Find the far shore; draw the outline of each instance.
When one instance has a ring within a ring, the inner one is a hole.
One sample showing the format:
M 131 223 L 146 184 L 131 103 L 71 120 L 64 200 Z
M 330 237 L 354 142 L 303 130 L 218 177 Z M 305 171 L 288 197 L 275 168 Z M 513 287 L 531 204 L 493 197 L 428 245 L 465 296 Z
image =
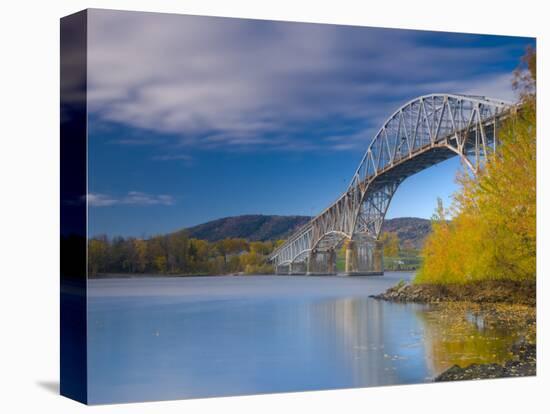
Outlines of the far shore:
M 202 273 L 190 274 L 175 274 L 153 273 L 100 273 L 92 275 L 88 275 L 88 279 L 129 279 L 152 278 L 174 278 L 197 277 L 235 276 L 275 276 L 275 273 L 259 273 L 249 274 L 242 272 L 236 272 L 238 273 L 214 274 L 206 274 Z M 385 272 L 398 273 L 414 273 L 416 270 L 385 270 Z M 297 274 L 289 276 L 305 276 L 302 274 Z M 338 276 L 343 273 L 332 275 L 334 276 Z M 287 276 L 278 274 L 277 276 Z
M 173 274 L 151 273 L 102 273 L 88 276 L 89 279 L 127 279 L 152 278 L 172 278 L 195 277 L 204 277 L 227 276 L 247 276 L 247 274 L 240 272 L 242 273 L 215 274 L 217 275 L 209 274 Z M 270 274 L 260 275 L 260 274 L 253 276 L 270 276 Z

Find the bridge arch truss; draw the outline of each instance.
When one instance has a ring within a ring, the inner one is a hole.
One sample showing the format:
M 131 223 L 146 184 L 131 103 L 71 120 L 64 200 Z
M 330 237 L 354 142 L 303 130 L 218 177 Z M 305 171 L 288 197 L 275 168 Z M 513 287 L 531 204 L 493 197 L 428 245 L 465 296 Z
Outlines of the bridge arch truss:
M 310 260 L 312 254 L 318 252 L 333 251 L 346 240 L 378 240 L 385 216 L 395 191 L 406 178 L 420 171 L 454 156 L 459 156 L 472 173 L 476 174 L 489 155 L 495 151 L 498 145 L 498 126 L 514 106 L 507 102 L 479 96 L 448 94 L 432 94 L 419 97 L 404 104 L 387 119 L 371 141 L 356 170 L 346 191 L 332 204 L 297 231 L 282 245 L 271 254 L 270 259 L 275 266 Z

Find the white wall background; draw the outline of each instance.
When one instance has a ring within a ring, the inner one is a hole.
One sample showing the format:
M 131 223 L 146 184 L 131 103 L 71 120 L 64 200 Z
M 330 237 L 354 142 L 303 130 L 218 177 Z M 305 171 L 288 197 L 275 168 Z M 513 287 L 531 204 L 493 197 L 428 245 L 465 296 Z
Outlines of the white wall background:
M 368 1 L 356 2 L 341 0 L 324 3 L 315 1 L 191 0 L 135 0 L 131 1 L 97 0 L 63 0 L 35 2 L 21 0 L 2 2 L 0 17 L 0 275 L 0 409 L 4 413 L 27 412 L 75 413 L 83 411 L 85 407 L 57 395 L 59 330 L 58 283 L 58 209 L 59 151 L 58 139 L 59 65 L 59 17 L 87 7 L 111 8 L 270 19 L 531 36 L 538 36 L 539 81 L 539 279 L 539 374 L 538 378 L 494 380 L 446 384 L 435 384 L 183 401 L 91 407 L 92 412 L 111 413 L 207 412 L 272 413 L 311 412 L 327 413 L 382 412 L 464 413 L 468 412 L 535 413 L 548 411 L 549 365 L 546 350 L 548 343 L 548 308 L 544 303 L 548 298 L 543 280 L 548 274 L 548 218 L 542 213 L 549 210 L 548 199 L 549 145 L 544 136 L 548 133 L 548 121 L 540 116 L 544 111 L 548 114 L 547 72 L 543 70 L 548 50 L 548 23 L 545 2 L 533 0 L 511 1 L 500 0 L 422 1 L 418 0 Z

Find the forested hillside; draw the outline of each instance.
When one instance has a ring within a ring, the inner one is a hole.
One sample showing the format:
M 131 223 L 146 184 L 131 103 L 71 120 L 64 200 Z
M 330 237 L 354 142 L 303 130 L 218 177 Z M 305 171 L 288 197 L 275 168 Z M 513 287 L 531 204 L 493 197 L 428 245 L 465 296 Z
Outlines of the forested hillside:
M 204 223 L 185 229 L 185 231 L 189 237 L 206 240 L 212 242 L 230 238 L 242 238 L 252 241 L 283 240 L 287 238 L 297 229 L 308 222 L 312 218 L 305 216 L 282 216 L 260 215 L 244 215 L 222 218 Z M 383 232 L 397 233 L 401 247 L 407 249 L 420 249 L 431 230 L 431 221 L 427 219 L 409 217 L 386 219 L 383 226 Z
M 265 215 L 243 215 L 218 219 L 204 223 L 185 229 L 189 237 L 206 240 L 211 242 L 229 238 L 242 238 L 252 241 L 260 241 L 286 239 L 290 234 L 309 221 L 311 217 L 303 216 L 287 216 Z
M 294 231 L 309 221 L 309 217 L 295 216 L 244 215 L 219 219 L 168 234 L 145 238 L 97 236 L 89 240 L 89 275 L 94 276 L 99 274 L 116 273 L 195 274 L 221 274 L 242 272 L 249 273 L 269 273 L 274 270 L 265 261 L 268 254 Z M 387 250 L 389 255 L 397 255 L 399 250 L 419 250 L 430 231 L 430 220 L 414 218 L 398 218 L 385 221 L 383 239 L 388 242 Z

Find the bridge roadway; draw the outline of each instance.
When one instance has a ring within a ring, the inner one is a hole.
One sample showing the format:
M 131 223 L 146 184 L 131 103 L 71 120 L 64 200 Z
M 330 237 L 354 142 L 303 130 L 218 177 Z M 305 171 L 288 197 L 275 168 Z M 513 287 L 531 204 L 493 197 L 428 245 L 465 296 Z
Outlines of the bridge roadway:
M 454 156 L 458 156 L 472 173 L 476 174 L 483 163 L 498 147 L 498 131 L 500 123 L 516 106 L 510 103 L 481 96 L 447 94 L 432 94 L 419 97 L 406 103 L 395 111 L 384 123 L 370 143 L 347 189 L 328 207 L 289 237 L 289 239 L 269 256 L 278 273 L 291 274 L 336 274 L 336 251 L 345 246 L 345 275 L 362 275 L 383 274 L 382 247 L 378 241 L 385 216 L 392 198 L 399 185 L 409 176 Z

